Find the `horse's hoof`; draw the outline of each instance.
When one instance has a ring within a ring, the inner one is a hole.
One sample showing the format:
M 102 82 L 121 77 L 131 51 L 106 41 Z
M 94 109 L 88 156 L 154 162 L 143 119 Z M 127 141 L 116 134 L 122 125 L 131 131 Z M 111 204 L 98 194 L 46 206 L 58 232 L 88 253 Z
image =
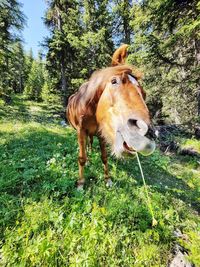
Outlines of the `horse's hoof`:
M 112 187 L 113 185 L 113 183 L 111 179 L 108 179 L 106 182 L 106 186 L 108 187 Z
M 83 191 L 84 187 L 84 180 L 82 179 L 78 181 L 77 182 L 76 186 L 78 191 Z
M 83 184 L 79 184 L 81 185 L 77 185 L 77 191 L 81 192 L 81 191 L 85 190 L 83 188 Z

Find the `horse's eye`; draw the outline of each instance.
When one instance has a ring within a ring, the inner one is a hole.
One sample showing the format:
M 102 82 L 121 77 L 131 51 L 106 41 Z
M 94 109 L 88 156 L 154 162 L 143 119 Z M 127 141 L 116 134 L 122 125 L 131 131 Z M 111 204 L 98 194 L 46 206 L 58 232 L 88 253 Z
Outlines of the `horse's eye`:
M 117 84 L 117 82 L 116 78 L 113 78 L 111 81 L 112 84 Z

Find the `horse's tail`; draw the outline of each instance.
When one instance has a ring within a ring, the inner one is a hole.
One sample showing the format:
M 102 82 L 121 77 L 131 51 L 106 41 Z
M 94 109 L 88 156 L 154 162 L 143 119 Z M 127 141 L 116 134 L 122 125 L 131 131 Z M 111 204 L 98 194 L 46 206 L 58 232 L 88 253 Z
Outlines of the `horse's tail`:
M 111 65 L 114 66 L 121 65 L 125 64 L 125 61 L 127 57 L 127 51 L 128 45 L 126 44 L 124 44 L 120 46 L 114 53 L 112 57 L 112 61 Z

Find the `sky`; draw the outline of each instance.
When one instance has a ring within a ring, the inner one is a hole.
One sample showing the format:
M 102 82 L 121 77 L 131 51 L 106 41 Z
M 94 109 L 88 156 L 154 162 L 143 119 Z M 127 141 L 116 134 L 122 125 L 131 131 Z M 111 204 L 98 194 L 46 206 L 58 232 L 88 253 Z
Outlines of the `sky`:
M 46 8 L 45 0 L 19 0 L 19 2 L 23 4 L 22 10 L 25 15 L 26 15 L 27 19 L 27 25 L 24 29 L 22 33 L 22 34 L 24 42 L 25 51 L 29 51 L 31 47 L 33 51 L 33 55 L 36 57 L 38 53 L 38 51 L 42 49 L 40 45 L 40 43 L 44 41 L 44 37 L 48 36 L 50 34 L 49 33 L 43 22 L 42 17 L 44 17 L 44 15 Z

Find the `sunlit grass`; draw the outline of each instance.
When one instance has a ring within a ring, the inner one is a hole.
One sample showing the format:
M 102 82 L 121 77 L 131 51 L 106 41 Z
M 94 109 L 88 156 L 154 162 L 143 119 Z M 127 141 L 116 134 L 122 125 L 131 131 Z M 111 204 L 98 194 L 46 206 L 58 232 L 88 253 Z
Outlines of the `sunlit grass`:
M 115 185 L 111 188 L 106 188 L 103 176 L 103 170 L 99 152 L 97 139 L 95 140 L 93 151 L 89 153 L 89 161 L 86 167 L 86 187 L 84 192 L 77 192 L 75 185 L 78 174 L 77 160 L 78 150 L 75 131 L 70 127 L 62 127 L 58 118 L 52 119 L 47 109 L 43 114 L 42 105 L 19 100 L 8 108 L 4 106 L 5 115 L 1 117 L 0 140 L 0 208 L 1 262 L 3 266 L 149 266 L 165 267 L 172 256 L 172 249 L 176 241 L 187 249 L 191 261 L 199 267 L 199 241 L 200 219 L 198 214 L 200 210 L 199 169 L 198 159 L 174 155 L 166 156 L 157 151 L 149 158 L 141 157 L 141 162 L 158 225 L 153 229 L 151 225 L 151 215 L 147 206 L 145 192 L 136 159 L 117 160 L 110 156 L 109 163 L 110 174 Z M 188 238 L 188 240 L 176 239 L 173 233 L 175 229 L 180 229 Z M 10 114 L 11 110 L 19 111 L 19 106 L 26 106 L 22 113 Z
M 182 146 L 184 147 L 182 148 L 187 148 L 196 150 L 199 154 L 200 152 L 200 141 L 193 138 L 194 139 L 187 139 L 184 141 Z

